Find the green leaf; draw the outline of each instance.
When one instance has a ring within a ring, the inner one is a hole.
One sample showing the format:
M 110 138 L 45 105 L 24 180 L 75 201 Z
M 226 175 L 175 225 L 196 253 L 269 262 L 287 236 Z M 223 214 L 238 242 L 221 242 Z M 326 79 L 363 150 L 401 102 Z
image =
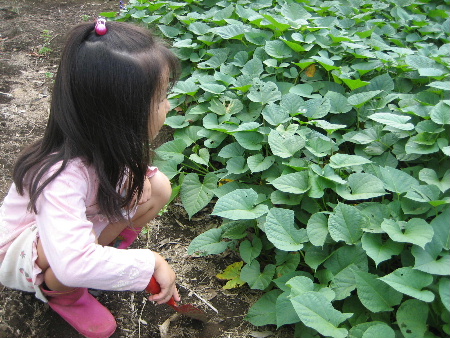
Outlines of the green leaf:
M 248 220 L 234 221 L 230 221 L 224 220 L 220 228 L 224 231 L 223 232 L 222 238 L 235 239 L 241 239 L 247 236 L 247 230 L 251 225 L 252 227 L 252 222 L 246 221 Z M 216 192 L 217 194 L 217 189 Z
M 427 302 L 432 302 L 434 299 L 434 295 L 432 291 L 426 290 L 421 290 L 433 282 L 433 276 L 429 274 L 413 269 L 409 267 L 405 267 L 397 269 L 388 275 L 378 278 L 389 285 L 396 290 L 402 293 L 422 301 Z
M 428 154 L 435 153 L 439 151 L 439 147 L 438 143 L 430 144 L 432 145 L 422 144 L 424 143 L 420 141 L 421 135 L 416 135 L 410 138 L 409 138 L 405 146 L 405 150 L 406 154 Z M 418 142 L 415 141 L 417 140 Z
M 338 328 L 339 325 L 353 315 L 351 314 L 344 314 L 333 308 L 330 301 L 327 300 L 325 296 L 318 292 L 311 291 L 292 298 L 290 298 L 296 312 L 303 324 L 314 329 L 322 335 L 338 338 L 343 338 L 347 337 L 348 331 L 344 328 Z
M 248 42 L 259 46 L 263 46 L 266 42 L 267 41 L 271 39 L 273 35 L 273 33 L 269 31 L 254 28 L 250 31 L 246 32 L 245 33 L 244 35 Z
M 172 39 L 179 35 L 181 33 L 180 29 L 179 29 L 175 27 L 163 25 L 158 25 L 158 27 L 163 34 L 167 37 Z
M 260 75 L 264 70 L 263 64 L 261 60 L 257 58 L 254 58 L 250 60 L 243 66 L 242 70 L 242 74 L 247 75 L 253 78 L 254 77 L 259 77 Z
M 301 4 L 289 2 L 284 2 L 281 8 L 281 12 L 284 16 L 284 17 L 301 25 L 305 25 L 308 24 L 308 19 L 312 16 Z
M 356 285 L 358 297 L 363 305 L 372 312 L 392 311 L 394 306 L 399 305 L 403 297 L 403 294 L 395 290 L 388 285 L 379 280 L 376 275 L 361 271 L 354 271 L 356 281 Z
M 268 14 L 262 14 L 262 15 L 271 25 L 268 26 L 272 29 L 272 30 L 282 32 L 290 28 L 290 25 L 286 23 L 286 21 L 283 17 L 279 16 L 275 16 Z
M 440 191 L 439 188 L 433 185 L 423 185 L 419 186 L 413 187 L 413 190 L 407 192 L 405 196 L 406 198 L 419 202 L 431 203 L 438 200 L 440 195 Z
M 426 85 L 433 88 L 445 90 L 449 91 L 450 89 L 450 84 L 447 80 L 446 82 L 440 81 L 435 81 L 428 84 Z
M 292 324 L 299 322 L 300 320 L 296 312 L 295 311 L 289 296 L 291 292 L 287 291 L 282 293 L 277 299 L 276 303 L 276 307 L 277 329 L 283 325 Z
M 380 90 L 376 90 L 374 91 L 370 91 L 354 94 L 349 96 L 347 100 L 349 104 L 350 104 L 357 107 L 361 107 L 365 103 L 372 99 L 380 93 L 383 92 Z
M 209 31 L 220 36 L 221 38 L 226 39 L 232 39 L 234 38 L 241 39 L 247 30 L 246 26 L 241 23 L 237 24 L 232 24 L 224 26 L 212 28 Z
M 229 5 L 229 6 L 219 10 L 218 11 L 216 7 L 215 9 L 210 15 L 212 16 L 212 20 L 215 21 L 219 22 L 224 21 L 229 18 L 230 18 L 234 10 L 233 6 Z
M 306 227 L 308 237 L 310 242 L 315 246 L 322 246 L 324 245 L 329 233 L 328 230 L 328 220 L 326 214 L 322 212 L 319 212 L 312 215 L 309 219 L 307 223 L 307 229 Z
M 413 246 L 411 252 L 415 259 L 414 269 L 416 269 L 430 274 L 439 275 L 450 275 L 450 268 L 449 270 L 450 262 L 450 255 L 445 253 L 441 253 L 442 257 L 438 258 L 438 254 L 436 254 L 427 246 L 423 249 L 417 246 Z
M 353 244 L 357 243 L 360 239 L 363 233 L 362 229 L 366 223 L 364 218 L 360 211 L 355 207 L 345 204 L 340 203 L 335 207 L 333 215 L 332 213 L 328 220 L 328 229 L 331 237 L 336 241 L 343 241 L 348 244 Z
M 380 324 L 378 324 L 371 326 L 366 330 L 362 336 L 362 338 L 394 338 L 396 337 L 395 332 L 390 326 L 384 323 Z
M 419 185 L 419 182 L 415 178 L 403 171 L 390 167 L 380 167 L 380 178 L 384 183 L 387 190 L 398 193 L 398 194 L 407 192 L 414 187 Z
M 310 187 L 309 182 L 309 178 L 308 171 L 302 171 L 284 175 L 283 175 L 274 180 L 270 182 L 273 186 L 281 191 L 289 193 L 298 194 L 302 194 L 309 190 Z
M 192 32 L 197 35 L 203 35 L 209 32 L 210 27 L 208 24 L 201 22 L 197 21 L 190 24 L 189 23 L 188 29 Z
M 385 125 L 401 130 L 413 130 L 415 126 L 411 123 L 407 123 L 411 118 L 410 116 L 406 116 L 398 115 L 390 113 L 375 113 L 373 114 L 368 116 L 368 118 Z
M 271 130 L 270 135 L 269 133 L 268 139 L 269 145 L 274 155 L 284 158 L 291 158 L 294 154 L 305 146 L 305 140 L 300 136 L 286 133 L 282 133 L 277 130 Z
M 139 11 L 135 11 L 131 16 L 136 19 L 142 19 L 148 16 L 145 10 L 137 10 Z
M 370 321 L 372 322 L 368 322 L 362 323 L 352 327 L 349 332 L 349 338 L 362 338 L 367 330 L 372 327 L 375 326 L 378 328 L 379 325 L 386 325 L 385 323 L 378 321 Z M 364 337 L 367 338 L 371 338 L 369 337 Z
M 204 91 L 209 92 L 215 94 L 219 94 L 223 93 L 226 89 L 226 87 L 220 84 L 208 83 L 203 83 L 205 84 L 200 84 L 200 89 L 201 87 Z
M 275 157 L 274 156 L 270 156 L 264 157 L 264 156 L 260 154 L 256 154 L 256 155 L 249 156 L 247 159 L 247 163 L 252 173 L 265 171 L 266 170 L 270 168 L 275 161 Z
M 368 262 L 366 254 L 359 244 L 351 246 L 345 246 L 341 247 L 334 252 L 332 256 L 327 259 L 324 264 L 326 269 L 333 274 L 331 285 L 332 289 L 336 292 L 336 298 L 337 300 L 349 297 L 351 292 L 356 288 L 356 282 L 354 274 L 354 270 L 368 271 Z
M 277 249 L 275 258 L 277 267 L 276 272 L 277 280 L 280 281 L 279 278 L 298 273 L 297 268 L 299 266 L 301 257 L 298 251 L 293 252 L 289 252 L 278 250 Z
M 220 157 L 228 159 L 229 158 L 241 156 L 243 155 L 245 150 L 239 143 L 235 142 L 228 144 L 222 148 L 218 154 Z
M 270 41 L 266 41 L 265 48 L 266 53 L 270 56 L 277 59 L 284 59 L 288 58 L 292 56 L 292 49 L 287 46 L 283 41 L 277 40 L 272 40 Z
M 250 150 L 260 150 L 262 147 L 262 142 L 264 138 L 264 136 L 258 132 L 248 131 L 240 131 L 242 132 L 238 132 L 234 133 L 234 136 L 237 142 L 244 148 Z
M 419 179 L 424 182 L 428 184 L 437 186 L 440 190 L 442 192 L 444 192 L 450 189 L 450 170 L 447 170 L 440 181 L 438 177 L 436 172 L 432 169 L 428 168 L 425 168 L 419 171 Z
M 287 286 L 291 289 L 290 294 L 291 298 L 305 293 L 307 292 L 314 291 L 314 285 L 313 281 L 309 278 L 304 276 L 295 276 L 290 279 L 286 282 L 286 286 Z
M 328 259 L 330 254 L 329 254 L 328 250 L 325 249 L 321 247 L 317 247 L 312 245 L 308 246 L 306 244 L 304 249 L 305 253 L 305 262 L 311 269 L 315 270 L 319 269 L 317 268 Z
M 448 219 L 450 219 L 450 209 L 446 208 L 445 210 L 431 221 L 431 224 L 434 230 L 434 239 L 439 242 L 441 248 L 448 250 L 450 249 L 450 228 L 448 225 Z
M 184 116 L 180 116 L 176 115 L 178 116 L 171 116 L 166 118 L 165 123 L 167 125 L 175 129 L 184 128 L 188 126 L 189 124 L 188 120 L 187 122 Z
M 168 160 L 162 160 L 157 158 L 159 157 L 156 157 L 152 162 L 153 165 L 159 168 L 160 171 L 162 172 L 170 179 L 174 178 L 175 176 L 179 174 L 178 168 L 179 162 L 175 160 L 172 159 Z
M 241 124 L 240 124 L 238 128 L 233 131 L 233 132 L 246 131 L 254 131 L 258 129 L 261 125 L 260 123 L 254 122 L 246 122 Z
M 259 218 L 268 212 L 268 207 L 262 204 L 254 205 L 257 203 L 258 195 L 253 189 L 238 189 L 230 192 L 220 198 L 217 202 L 212 213 L 214 215 L 215 215 L 234 220 L 251 219 Z
M 174 93 L 185 94 L 192 96 L 196 94 L 199 88 L 199 87 L 193 80 L 189 79 L 185 81 L 178 81 L 172 90 Z
M 218 115 L 223 115 L 227 114 L 227 110 L 225 105 L 221 101 L 216 98 L 213 98 L 209 103 L 209 108 L 210 110 Z
M 276 289 L 266 293 L 256 302 L 252 306 L 249 310 L 247 315 L 245 319 L 255 326 L 260 326 L 272 324 L 277 325 L 276 304 L 277 299 L 283 291 Z
M 293 206 L 300 204 L 301 201 L 303 197 L 303 195 L 294 194 L 288 193 L 283 192 L 279 190 L 275 190 L 270 194 L 270 198 L 271 202 L 275 205 L 280 204 L 292 205 Z
M 270 103 L 266 106 L 265 106 L 262 112 L 262 116 L 263 116 L 265 121 L 267 121 L 270 125 L 277 126 L 282 123 L 284 123 L 290 120 L 290 116 L 287 110 L 281 106 L 273 103 Z
M 341 78 L 342 81 L 352 90 L 354 90 L 368 85 L 370 82 L 363 81 L 359 79 L 351 79 Z
M 337 174 L 335 172 L 329 165 L 326 165 L 323 169 L 319 166 L 314 164 L 310 164 L 310 169 L 316 174 L 330 181 L 341 184 L 345 184 L 348 183 L 344 180 Z
M 442 303 L 449 312 L 450 310 L 450 279 L 448 278 L 441 278 L 439 281 L 439 295 Z
M 272 82 L 263 82 L 259 84 L 252 86 L 247 96 L 250 101 L 254 102 L 258 102 L 264 104 L 271 102 L 277 101 L 281 99 L 281 93 L 278 89 L 277 85 Z
M 262 250 L 262 244 L 261 240 L 257 237 L 255 237 L 252 242 L 248 240 L 243 241 L 240 246 L 239 249 L 240 254 L 245 263 L 249 264 L 255 259 L 259 256 Z
M 397 311 L 396 316 L 397 322 L 401 332 L 405 338 L 413 338 L 424 337 L 424 335 L 428 329 L 427 321 L 428 317 L 429 307 L 426 303 L 415 299 L 409 299 L 402 303 Z
M 384 188 L 383 182 L 379 179 L 371 174 L 363 173 L 355 173 L 348 176 L 348 181 L 346 185 L 340 185 L 336 187 L 336 191 L 339 195 L 347 200 L 360 200 L 369 199 L 387 194 Z
M 168 161 L 171 160 L 175 161 L 177 163 L 182 163 L 184 160 L 184 156 L 183 152 L 186 148 L 186 145 L 184 141 L 180 139 L 176 140 L 175 140 L 167 142 L 162 145 L 158 148 L 157 147 L 156 152 L 157 156 L 164 160 Z
M 311 93 L 312 93 L 314 89 L 310 84 L 304 83 L 303 84 L 299 84 L 294 86 L 290 88 L 289 93 L 292 94 L 298 95 L 300 97 L 311 97 Z M 305 101 L 302 101 L 302 105 L 304 102 Z
M 425 145 L 430 146 L 437 142 L 439 135 L 436 133 L 432 133 L 425 132 L 417 134 L 413 138 L 414 142 L 416 143 Z
M 267 237 L 274 245 L 277 248 L 284 251 L 297 251 L 303 248 L 303 243 L 308 241 L 305 229 L 296 229 L 294 223 L 294 211 L 281 208 L 271 208 L 266 217 L 266 221 L 264 227 Z
M 236 79 L 233 89 L 241 91 L 245 93 L 246 92 L 253 86 L 252 81 L 252 77 L 248 75 L 241 75 L 237 77 L 236 78 Z
M 433 227 L 424 220 L 419 218 L 413 218 L 406 222 L 400 221 L 396 221 L 393 219 L 386 219 L 382 222 L 381 227 L 389 236 L 393 240 L 397 242 L 402 242 L 411 243 L 419 246 L 424 248 L 426 244 L 432 240 L 434 232 Z
M 283 108 L 287 110 L 289 114 L 293 116 L 298 114 L 299 111 L 304 104 L 304 101 L 301 96 L 298 95 L 293 93 L 288 93 L 283 95 L 280 104 Z M 293 87 L 292 86 L 291 91 Z
M 314 120 L 313 123 L 318 127 L 325 130 L 330 134 L 337 130 L 341 129 L 346 128 L 346 125 L 340 124 L 333 124 L 328 122 L 324 120 Z
M 279 39 L 282 41 L 289 47 L 296 52 L 304 52 L 307 50 L 304 48 L 302 44 L 291 41 L 281 38 Z
M 229 51 L 225 48 L 219 48 L 221 49 L 216 49 L 212 52 L 213 56 L 207 60 L 198 64 L 197 67 L 201 69 L 216 69 L 221 67 L 224 63 L 227 60 Z M 210 77 L 205 77 L 203 78 L 207 80 L 208 83 L 210 78 Z M 205 82 L 201 80 L 200 80 L 200 82 Z
M 345 136 L 346 140 L 348 138 L 348 141 L 358 144 L 368 144 L 373 142 L 380 138 L 381 138 L 380 132 L 379 128 L 375 129 L 376 128 L 368 128 L 362 130 L 358 132 L 352 132 L 346 135 Z M 347 135 L 352 135 L 348 137 L 347 138 Z
M 345 168 L 353 166 L 357 166 L 373 162 L 369 160 L 368 159 L 361 156 L 355 155 L 351 155 L 338 153 L 330 157 L 330 167 L 335 168 L 333 169 L 341 168 Z
M 226 165 L 226 169 L 227 169 L 229 173 L 236 174 L 241 174 L 247 172 L 249 168 L 248 167 L 245 159 L 242 155 L 238 157 L 234 157 L 228 160 Z
M 361 240 L 363 249 L 364 249 L 369 257 L 372 258 L 377 266 L 382 262 L 388 260 L 393 256 L 401 253 L 403 248 L 403 244 L 393 241 L 389 239 L 383 242 L 381 234 L 364 233 Z
M 446 101 L 441 101 L 431 109 L 430 116 L 432 121 L 438 124 L 443 125 L 450 124 L 450 101 L 448 100 L 444 100 Z
M 182 183 L 181 190 L 181 198 L 183 205 L 187 212 L 190 218 L 196 213 L 205 207 L 211 200 L 214 195 L 214 191 L 217 187 L 218 179 L 216 175 L 212 173 L 208 173 L 205 177 L 202 184 L 200 181 L 198 175 L 193 173 L 188 173 L 185 177 Z
M 413 68 L 418 70 L 420 75 L 425 76 L 440 76 L 445 74 L 445 70 L 435 61 L 425 56 L 419 55 L 407 55 L 405 59 L 405 63 L 409 66 Z
M 215 228 L 206 231 L 195 238 L 190 244 L 188 248 L 188 254 L 191 255 L 195 254 L 204 255 L 218 254 L 224 252 L 228 248 L 229 242 L 221 241 L 222 230 Z
M 347 97 L 337 92 L 333 91 L 328 91 L 325 95 L 324 97 L 329 99 L 330 101 L 331 107 L 330 112 L 334 114 L 345 113 L 349 112 L 352 108 L 352 107 L 348 102 L 348 101 Z
M 271 282 L 275 273 L 276 268 L 275 265 L 271 264 L 266 265 L 262 273 L 260 269 L 260 264 L 257 260 L 253 260 L 251 264 L 247 264 L 242 268 L 240 277 L 243 281 L 247 282 L 251 289 L 263 290 L 267 288 Z
M 191 154 L 189 157 L 190 161 L 191 159 L 192 161 L 205 166 L 208 166 L 210 158 L 210 155 L 208 149 L 204 148 L 200 148 L 202 149 L 199 149 L 198 154 Z
M 331 108 L 331 104 L 329 99 L 327 98 L 315 98 L 309 100 L 305 102 L 306 111 L 303 115 L 311 119 L 319 119 L 324 117 L 330 112 Z
M 335 69 L 339 69 L 339 67 L 335 66 L 333 60 L 330 59 L 322 56 L 312 56 L 311 59 L 313 59 L 317 61 L 326 71 L 330 71 Z

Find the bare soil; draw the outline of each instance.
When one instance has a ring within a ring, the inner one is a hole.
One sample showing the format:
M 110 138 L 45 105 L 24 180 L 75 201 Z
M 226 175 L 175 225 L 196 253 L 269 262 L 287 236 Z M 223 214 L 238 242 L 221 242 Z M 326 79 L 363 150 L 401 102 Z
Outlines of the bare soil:
M 176 203 L 169 207 L 168 212 L 152 222 L 132 247 L 139 248 L 147 247 L 163 254 L 170 261 L 177 273 L 179 289 L 183 297 L 183 303 L 192 303 L 205 310 L 208 315 L 208 322 L 201 322 L 182 315 L 169 321 L 168 333 L 164 334 L 160 326 L 174 315 L 174 311 L 170 307 L 163 305 L 158 306 L 148 301 L 144 292 L 102 292 L 97 295 L 99 300 L 112 311 L 118 321 L 118 328 L 113 337 L 118 338 L 155 337 L 201 337 L 205 338 L 226 337 L 293 337 L 292 328 L 276 331 L 274 327 L 255 328 L 243 319 L 250 305 L 260 297 L 261 293 L 245 288 L 229 291 L 222 289 L 224 283 L 214 276 L 239 258 L 232 252 L 210 257 L 193 257 L 187 255 L 187 247 L 193 238 L 207 229 L 217 226 L 219 220 L 210 216 L 210 206 L 190 220 L 181 206 Z M 69 27 L 84 20 L 93 20 L 101 12 L 118 10 L 118 1 L 96 0 L 85 1 L 75 0 L 0 0 L 0 202 L 4 198 L 11 184 L 11 174 L 15 158 L 24 146 L 41 137 L 47 120 L 52 84 L 65 34 Z M 45 304 L 36 299 L 33 295 L 9 289 L 0 285 L 0 338 L 79 338 L 79 334 Z M 172 134 L 168 130 L 156 143 L 161 143 Z

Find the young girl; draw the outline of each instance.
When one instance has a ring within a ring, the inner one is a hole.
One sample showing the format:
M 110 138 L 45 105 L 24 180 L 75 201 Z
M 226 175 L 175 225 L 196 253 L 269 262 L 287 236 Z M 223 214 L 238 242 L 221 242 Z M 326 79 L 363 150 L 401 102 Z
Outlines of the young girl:
M 143 226 L 157 215 L 170 198 L 171 190 L 169 179 L 155 167 L 150 167 L 149 143 L 159 131 L 170 108 L 166 93 L 179 74 L 179 63 L 172 52 L 145 29 L 121 22 L 109 22 L 99 19 L 96 24 L 84 23 L 73 28 L 63 51 L 54 87 L 49 118 L 43 138 L 25 149 L 18 159 L 13 172 L 13 184 L 0 209 L 0 283 L 9 287 L 32 292 L 58 313 L 84 336 L 95 338 L 111 337 L 117 327 L 113 315 L 89 293 L 87 289 L 144 291 L 153 275 L 161 287 L 161 292 L 148 298 L 160 304 L 173 297 L 177 301 L 181 300 L 175 285 L 175 273 L 166 261 L 158 254 L 147 249 L 122 250 L 132 243 Z

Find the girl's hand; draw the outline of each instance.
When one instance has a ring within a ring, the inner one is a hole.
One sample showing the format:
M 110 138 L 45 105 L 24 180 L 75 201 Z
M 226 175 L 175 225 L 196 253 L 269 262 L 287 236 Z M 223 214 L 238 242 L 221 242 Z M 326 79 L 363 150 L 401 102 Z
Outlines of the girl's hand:
M 181 299 L 175 284 L 175 280 L 176 278 L 175 273 L 171 267 L 163 257 L 157 253 L 154 253 L 156 261 L 155 262 L 155 270 L 153 276 L 160 285 L 161 290 L 158 294 L 154 294 L 149 297 L 149 301 L 154 301 L 160 304 L 166 303 L 173 297 L 176 302 L 179 302 Z

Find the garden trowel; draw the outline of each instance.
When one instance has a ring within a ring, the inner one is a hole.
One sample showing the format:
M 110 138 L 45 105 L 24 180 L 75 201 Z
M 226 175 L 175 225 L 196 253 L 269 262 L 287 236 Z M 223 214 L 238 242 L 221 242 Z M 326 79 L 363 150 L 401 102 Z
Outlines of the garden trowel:
M 172 307 L 176 311 L 181 314 L 185 315 L 191 318 L 204 322 L 208 322 L 208 317 L 206 313 L 202 310 L 196 307 L 191 304 L 178 305 L 175 301 L 173 296 L 166 304 Z M 152 294 L 158 294 L 161 289 L 159 284 L 153 276 L 150 282 L 146 289 L 146 291 Z

